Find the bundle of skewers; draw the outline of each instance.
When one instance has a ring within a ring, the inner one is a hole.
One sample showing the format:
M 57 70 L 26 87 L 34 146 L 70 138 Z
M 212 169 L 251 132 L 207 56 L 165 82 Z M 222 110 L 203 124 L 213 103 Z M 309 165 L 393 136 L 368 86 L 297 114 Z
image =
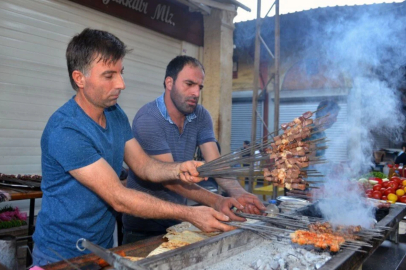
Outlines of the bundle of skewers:
M 312 139 L 313 135 L 324 130 L 323 126 L 327 124 L 323 119 L 311 119 L 314 113 L 309 111 L 304 113 L 302 116 L 295 118 L 292 122 L 281 125 L 282 134 L 277 136 L 273 133 L 252 143 L 248 148 L 222 156 L 197 168 L 201 177 L 220 177 L 224 178 L 243 177 L 248 177 L 252 176 L 256 178 L 262 177 L 266 180 L 280 187 L 284 187 L 290 190 L 304 190 L 313 183 L 310 181 L 305 181 L 310 177 L 324 177 L 316 170 L 312 170 L 308 169 L 309 165 L 324 163 L 325 161 L 316 156 L 316 150 L 327 149 L 325 137 Z M 250 166 L 244 167 L 238 166 L 242 164 L 250 164 Z
M 262 221 L 254 223 L 240 222 L 229 222 L 229 224 L 242 229 L 253 231 L 266 239 L 284 241 L 290 241 L 299 245 L 311 245 L 321 250 L 328 250 L 332 252 L 337 252 L 342 248 L 356 251 L 366 253 L 365 248 L 373 248 L 372 244 L 374 240 L 383 239 L 385 231 L 390 230 L 390 227 L 376 227 L 372 229 L 367 229 L 360 226 L 346 226 L 340 225 L 334 226 L 330 223 L 320 218 L 300 216 L 289 214 L 279 214 L 275 216 L 264 216 L 241 213 L 235 213 L 239 216 L 251 219 Z

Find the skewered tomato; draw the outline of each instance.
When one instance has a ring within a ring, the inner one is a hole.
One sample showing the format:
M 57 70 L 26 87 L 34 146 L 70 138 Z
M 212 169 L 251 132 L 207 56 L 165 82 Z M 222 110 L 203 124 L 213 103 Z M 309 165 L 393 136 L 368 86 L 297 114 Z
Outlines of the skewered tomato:
M 397 191 L 396 189 L 396 195 L 399 196 L 399 197 L 404 195 L 405 193 L 406 192 L 402 189 L 398 189 Z
M 398 196 L 392 193 L 391 192 L 388 196 L 388 200 L 395 202 L 397 201 L 398 197 Z
M 385 188 L 387 188 L 389 184 L 389 181 L 386 181 L 382 183 L 382 186 Z

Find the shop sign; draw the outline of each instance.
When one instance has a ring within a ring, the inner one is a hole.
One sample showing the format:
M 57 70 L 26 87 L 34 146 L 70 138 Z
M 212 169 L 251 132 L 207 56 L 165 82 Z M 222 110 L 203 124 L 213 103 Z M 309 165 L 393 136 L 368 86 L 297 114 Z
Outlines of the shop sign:
M 94 9 L 153 30 L 177 39 L 183 40 L 199 46 L 203 46 L 203 17 L 201 13 L 197 12 L 190 12 L 189 7 L 180 3 L 175 0 L 69 0 Z

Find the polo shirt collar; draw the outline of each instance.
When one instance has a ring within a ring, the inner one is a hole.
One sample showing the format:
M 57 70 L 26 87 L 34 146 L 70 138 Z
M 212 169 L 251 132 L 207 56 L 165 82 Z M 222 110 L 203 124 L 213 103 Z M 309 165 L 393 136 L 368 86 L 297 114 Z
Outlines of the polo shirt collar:
M 168 112 L 164 101 L 164 97 L 165 93 L 156 99 L 156 104 L 161 114 L 164 118 L 172 124 L 174 124 L 170 117 Z M 194 111 L 190 114 L 186 115 L 186 119 L 189 123 L 190 122 L 197 117 Z

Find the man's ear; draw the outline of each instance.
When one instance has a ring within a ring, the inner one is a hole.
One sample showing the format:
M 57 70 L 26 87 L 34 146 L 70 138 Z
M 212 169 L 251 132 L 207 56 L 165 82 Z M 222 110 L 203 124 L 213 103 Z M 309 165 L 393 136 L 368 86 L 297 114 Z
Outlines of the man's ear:
M 172 77 L 169 76 L 165 78 L 165 81 L 166 89 L 171 90 L 172 90 L 173 84 L 174 82 Z
M 74 70 L 72 73 L 72 77 L 79 89 L 80 88 L 84 88 L 85 81 L 85 77 L 83 73 L 77 70 Z

